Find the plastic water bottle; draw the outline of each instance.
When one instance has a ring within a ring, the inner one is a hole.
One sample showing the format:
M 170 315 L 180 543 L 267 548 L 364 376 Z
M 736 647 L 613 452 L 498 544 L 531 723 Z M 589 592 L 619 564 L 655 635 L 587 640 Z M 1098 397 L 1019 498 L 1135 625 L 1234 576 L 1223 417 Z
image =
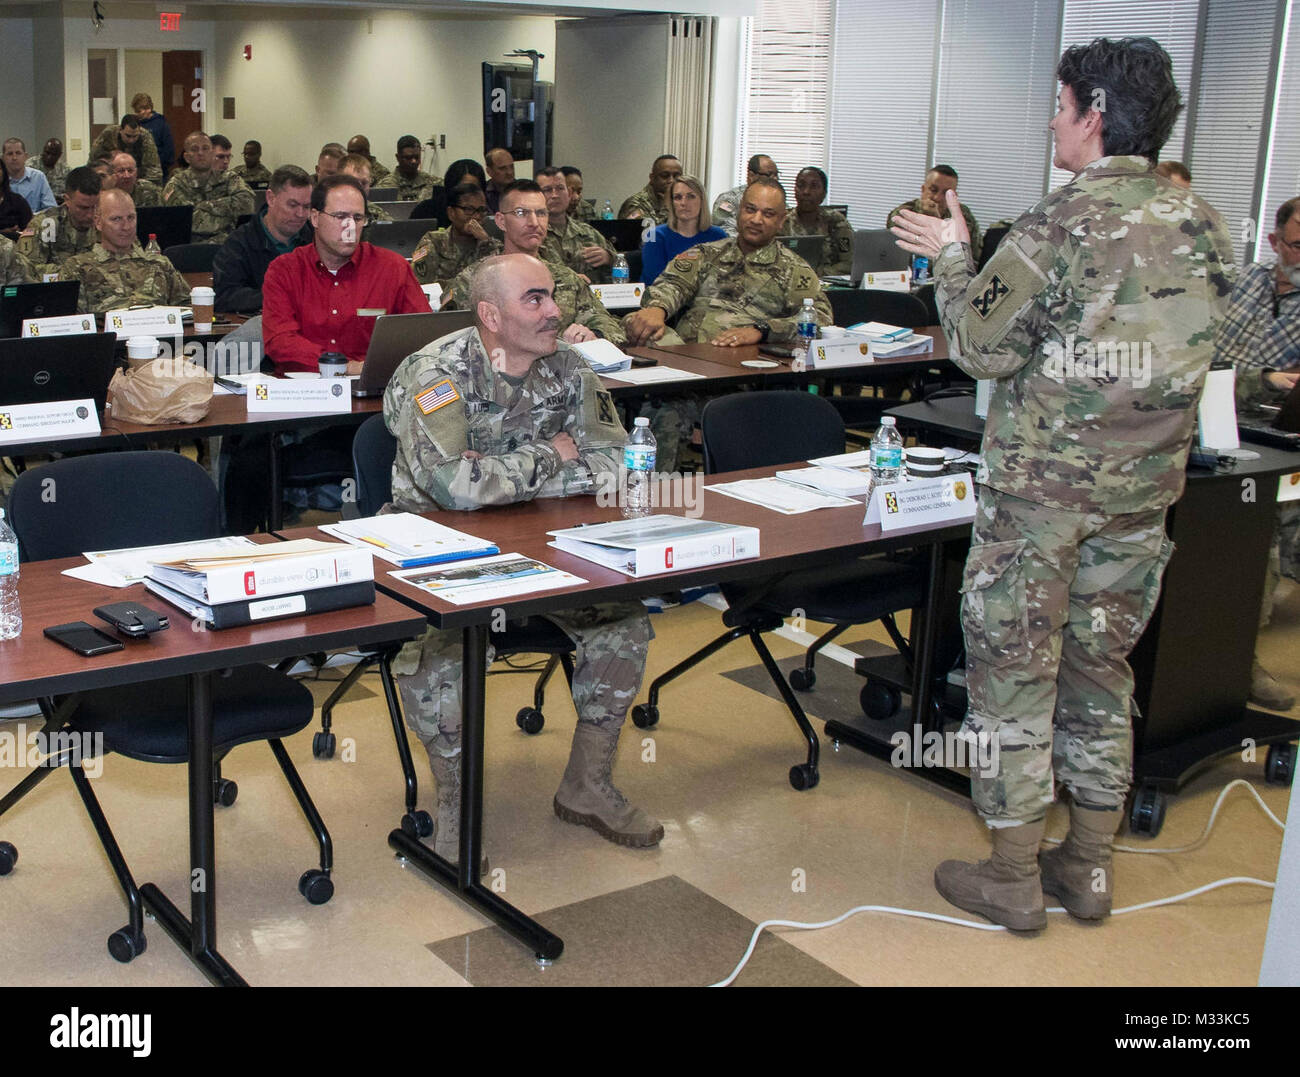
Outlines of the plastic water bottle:
M 930 277 L 930 260 L 928 256 L 920 255 L 914 255 L 912 261 L 913 282 L 918 284 L 928 281 Z
M 896 428 L 894 416 L 884 416 L 870 446 L 872 479 L 875 485 L 885 485 L 898 483 L 902 469 L 903 447 L 902 439 Z
M 813 299 L 805 298 L 796 320 L 796 325 L 800 351 L 806 352 L 808 344 L 817 339 L 819 329 Z
M 23 623 L 18 590 L 19 570 L 18 544 L 15 534 L 4 519 L 4 511 L 0 509 L 0 640 L 15 639 L 21 634 Z
M 611 273 L 613 284 L 624 284 L 628 283 L 630 273 L 627 261 L 623 253 L 617 253 L 611 267 Z
M 655 465 L 657 445 L 649 426 L 649 418 L 638 417 L 624 448 L 624 495 L 622 501 L 622 516 L 628 520 L 647 516 L 650 509 L 650 487 Z
M 157 240 L 156 234 L 150 233 L 146 249 L 146 253 L 153 254 L 161 254 L 162 252 Z
M 604 207 L 602 217 L 605 220 L 614 220 L 614 213 L 611 202 L 608 198 L 604 202 Z

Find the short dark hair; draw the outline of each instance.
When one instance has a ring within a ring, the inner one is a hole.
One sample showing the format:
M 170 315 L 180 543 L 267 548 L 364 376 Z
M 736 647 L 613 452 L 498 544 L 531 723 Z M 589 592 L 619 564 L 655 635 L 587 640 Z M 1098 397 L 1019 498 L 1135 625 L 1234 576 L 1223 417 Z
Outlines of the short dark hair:
M 21 146 L 25 153 L 26 149 L 25 142 L 20 138 L 15 136 L 4 139 L 1 145 L 5 147 L 15 143 Z
M 286 187 L 312 186 L 312 177 L 297 165 L 282 165 L 273 172 L 269 185 L 269 191 L 279 193 Z
M 447 191 L 459 185 L 466 175 L 473 175 L 478 179 L 480 187 L 486 187 L 486 175 L 481 163 L 471 159 L 458 159 L 449 166 L 444 175 L 444 186 Z
M 758 172 L 758 163 L 763 159 L 773 160 L 769 155 L 760 153 L 752 155 L 747 164 L 748 171 L 754 172 Z
M 544 176 L 550 177 L 559 175 L 562 176 L 563 174 L 560 168 L 552 165 L 538 170 L 534 173 L 534 179 L 538 179 Z
M 346 170 L 350 166 L 354 168 L 359 168 L 364 167 L 366 171 L 372 173 L 373 179 L 373 167 L 371 161 L 367 156 L 356 153 L 348 153 L 340 162 L 340 170 Z
M 787 196 L 785 188 L 778 180 L 771 177 L 761 176 L 745 186 L 742 196 L 747 193 L 750 188 L 757 187 L 763 187 L 773 189 L 779 191 L 784 202 Z
M 573 175 L 583 176 L 581 170 L 574 166 L 561 166 L 560 171 L 566 178 Z
M 533 193 L 542 194 L 540 187 L 533 179 L 517 179 L 505 185 L 499 196 L 499 204 L 513 193 Z
M 218 133 L 210 136 L 210 141 L 214 146 L 218 146 L 224 149 L 234 149 L 231 141 L 224 135 Z
M 321 157 L 328 157 L 341 162 L 346 155 L 346 151 L 336 143 L 328 143 L 321 148 L 318 157 L 318 162 Z
M 1192 175 L 1185 165 L 1177 161 L 1170 160 L 1159 162 L 1155 169 L 1157 173 L 1167 178 L 1175 176 L 1190 184 L 1192 180 Z
M 362 197 L 364 203 L 366 203 L 366 194 L 359 181 L 353 176 L 341 172 L 321 180 L 314 188 L 311 197 L 310 208 L 319 211 L 324 211 L 327 196 L 329 192 L 343 186 L 347 186 L 357 191 Z
M 485 196 L 483 190 L 479 185 L 472 183 L 461 183 L 447 191 L 446 202 L 448 208 L 461 208 L 461 201 L 471 195 Z
M 396 149 L 398 153 L 405 149 L 414 147 L 420 149 L 422 144 L 416 136 L 408 134 L 400 137 L 397 142 Z
M 1172 62 L 1167 52 L 1151 37 L 1128 37 L 1117 40 L 1098 38 L 1088 44 L 1071 46 L 1063 53 L 1057 67 L 1057 79 L 1071 89 L 1075 98 L 1077 115 L 1082 118 L 1090 108 L 1098 108 L 1102 118 L 1102 146 L 1105 156 L 1128 155 L 1143 156 L 1155 162 L 1183 106 L 1172 72 Z
M 65 193 L 75 193 L 96 196 L 101 192 L 102 186 L 100 177 L 91 166 L 80 166 L 69 170 L 65 182 Z
M 800 175 L 805 172 L 813 172 L 818 176 L 824 191 L 828 191 L 828 181 L 827 174 L 820 168 L 816 166 L 806 166 L 797 174 Z
M 955 180 L 959 179 L 958 173 L 952 166 L 945 164 L 935 164 L 928 170 L 927 175 L 931 173 L 937 173 L 951 178 Z
M 1281 232 L 1291 218 L 1300 208 L 1300 197 L 1294 197 L 1282 203 L 1277 212 L 1275 218 L 1275 225 L 1276 231 Z
M 118 128 L 128 127 L 133 128 L 140 128 L 142 125 L 139 119 L 133 113 L 123 114 Z
M 245 146 L 255 146 L 260 155 L 262 149 L 262 145 L 259 140 L 250 139 L 245 141 Z
M 660 161 L 669 159 L 681 162 L 675 155 L 666 153 L 656 157 L 652 163 L 652 171 L 655 169 Z

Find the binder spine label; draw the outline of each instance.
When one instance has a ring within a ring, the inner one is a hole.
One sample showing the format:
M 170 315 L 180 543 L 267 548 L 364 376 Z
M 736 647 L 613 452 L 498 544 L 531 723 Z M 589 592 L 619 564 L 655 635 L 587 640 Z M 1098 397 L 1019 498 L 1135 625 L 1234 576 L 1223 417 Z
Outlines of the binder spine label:
M 251 620 L 257 620 L 303 613 L 306 611 L 306 600 L 304 595 L 296 594 L 258 601 L 249 602 L 249 615 Z

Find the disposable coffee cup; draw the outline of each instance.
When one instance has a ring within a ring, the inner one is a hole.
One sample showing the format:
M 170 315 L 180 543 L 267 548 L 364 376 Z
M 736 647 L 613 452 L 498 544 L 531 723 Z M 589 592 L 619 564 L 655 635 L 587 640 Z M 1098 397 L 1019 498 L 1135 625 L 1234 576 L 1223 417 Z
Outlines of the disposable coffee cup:
M 199 286 L 192 289 L 190 299 L 190 304 L 193 310 L 193 325 L 196 333 L 211 333 L 214 311 L 215 293 L 212 288 Z
M 133 369 L 156 359 L 159 353 L 159 342 L 157 338 L 150 336 L 135 336 L 128 338 L 126 344 L 128 367 Z
M 346 375 L 347 359 L 344 354 L 336 352 L 325 352 L 320 355 L 318 362 L 318 368 L 321 377 L 340 377 Z
M 908 474 L 914 477 L 929 477 L 941 473 L 945 465 L 945 454 L 943 448 L 933 448 L 921 446 L 914 446 L 905 449 L 905 463 Z

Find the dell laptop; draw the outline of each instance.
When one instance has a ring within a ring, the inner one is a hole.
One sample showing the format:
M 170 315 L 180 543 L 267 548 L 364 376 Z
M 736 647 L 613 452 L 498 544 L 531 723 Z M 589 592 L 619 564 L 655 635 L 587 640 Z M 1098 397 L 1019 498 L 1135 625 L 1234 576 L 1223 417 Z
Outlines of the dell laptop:
M 28 319 L 63 316 L 75 314 L 81 282 L 73 280 L 44 283 L 4 285 L 0 290 L 0 338 L 17 337 L 21 335 L 23 321 Z
M 117 365 L 115 355 L 116 337 L 112 332 L 44 338 L 0 339 L 0 405 L 47 403 L 55 401 L 91 398 L 100 412 L 104 409 L 108 386 Z

